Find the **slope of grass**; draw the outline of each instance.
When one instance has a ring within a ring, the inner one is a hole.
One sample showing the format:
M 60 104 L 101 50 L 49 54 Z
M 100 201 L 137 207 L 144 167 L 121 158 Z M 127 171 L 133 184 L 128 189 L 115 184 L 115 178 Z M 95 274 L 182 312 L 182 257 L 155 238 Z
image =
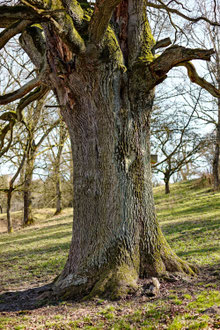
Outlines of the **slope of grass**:
M 57 302 L 55 306 L 49 301 L 44 302 L 40 300 L 38 308 L 13 312 L 7 309 L 0 314 L 0 329 L 116 329 L 167 329 L 171 330 L 180 329 L 220 329 L 220 193 L 212 193 L 208 187 L 202 186 L 200 181 L 191 181 L 172 185 L 170 195 L 165 195 L 163 187 L 155 188 L 155 198 L 158 218 L 168 241 L 179 256 L 193 263 L 200 265 L 205 271 L 191 282 L 180 280 L 170 283 L 161 281 L 161 293 L 159 297 L 153 298 L 138 295 L 122 301 L 112 302 L 98 299 L 88 302 L 77 303 L 71 302 Z M 72 210 L 68 209 L 58 216 L 52 216 L 54 210 L 36 210 L 35 215 L 36 222 L 34 226 L 21 229 L 10 235 L 6 234 L 0 234 L 0 304 L 7 304 L 8 291 L 12 291 L 12 297 L 22 297 L 18 291 L 42 285 L 51 281 L 55 276 L 59 274 L 65 263 L 71 238 L 72 224 Z M 22 217 L 18 212 L 13 218 Z
M 179 256 L 191 262 L 202 266 L 215 264 L 220 262 L 220 192 L 214 193 L 211 191 L 209 187 L 203 187 L 203 183 L 199 180 L 193 180 L 172 185 L 171 192 L 169 195 L 165 195 L 163 187 L 159 187 L 154 189 L 156 207 L 159 220 L 165 235 L 172 247 Z
M 35 214 L 36 221 L 34 226 L 24 228 L 9 235 L 3 233 L 0 237 L 0 291 L 12 290 L 25 287 L 31 284 L 29 283 L 45 282 L 53 279 L 60 272 L 64 265 L 66 259 L 71 238 L 72 228 L 72 209 L 67 209 L 59 216 L 53 217 L 52 214 L 53 214 L 52 210 L 37 210 Z

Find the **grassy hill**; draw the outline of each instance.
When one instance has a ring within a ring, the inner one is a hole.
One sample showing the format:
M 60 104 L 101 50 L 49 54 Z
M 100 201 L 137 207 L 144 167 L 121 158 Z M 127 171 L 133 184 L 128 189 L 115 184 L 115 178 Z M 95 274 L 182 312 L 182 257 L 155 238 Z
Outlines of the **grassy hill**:
M 209 265 L 213 265 L 220 262 L 220 192 L 214 193 L 210 188 L 206 186 L 206 181 L 201 179 L 173 184 L 169 196 L 163 193 L 163 187 L 154 188 L 154 194 L 158 217 L 163 230 L 169 242 L 175 251 L 180 257 L 197 264 L 201 266 Z
M 201 271 L 200 275 L 191 280 L 174 277 L 171 282 L 161 280 L 161 293 L 159 297 L 149 298 L 143 296 L 129 297 L 125 301 L 113 302 L 97 299 L 91 302 L 78 303 L 70 302 L 53 302 L 36 298 L 35 289 L 29 289 L 41 286 L 53 280 L 63 267 L 66 259 L 71 238 L 72 222 L 72 209 L 67 209 L 59 216 L 53 216 L 53 210 L 35 210 L 35 225 L 28 228 L 21 228 L 10 235 L 5 233 L 0 235 L 0 329 L 129 329 L 216 329 L 220 327 L 220 193 L 213 193 L 203 180 L 197 180 L 175 184 L 171 186 L 171 195 L 165 195 L 163 186 L 154 189 L 158 218 L 168 241 L 172 247 L 180 257 L 200 266 Z M 21 221 L 21 213 L 17 212 L 12 217 L 18 229 Z M 3 229 L 6 219 L 6 215 L 0 215 L 0 225 Z M 25 301 L 30 299 L 30 305 L 25 305 Z M 22 306 L 22 298 L 24 302 Z

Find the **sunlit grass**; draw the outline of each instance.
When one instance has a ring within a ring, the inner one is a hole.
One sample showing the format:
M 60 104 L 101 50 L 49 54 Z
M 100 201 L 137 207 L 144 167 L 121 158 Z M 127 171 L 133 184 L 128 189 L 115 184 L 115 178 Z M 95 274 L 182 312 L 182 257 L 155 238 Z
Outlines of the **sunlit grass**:
M 60 302 L 58 306 L 45 306 L 39 314 L 35 311 L 21 311 L 15 314 L 0 315 L 0 329 L 116 329 L 168 329 L 172 330 L 179 329 L 220 329 L 220 317 L 217 313 L 212 315 L 206 314 L 206 309 L 220 307 L 219 281 L 213 282 L 198 282 L 190 293 L 187 286 L 172 289 L 166 295 L 154 300 L 145 302 L 132 300 L 128 301 L 109 302 L 98 298 L 91 302 L 85 302 L 76 304 L 72 302 Z M 22 289 L 39 286 L 51 281 L 61 272 L 67 257 L 71 239 L 72 225 L 72 209 L 66 209 L 60 216 L 53 217 L 54 209 L 35 210 L 35 223 L 32 227 L 23 228 L 9 235 L 5 234 L 0 234 L 0 288 L 1 292 L 12 290 L 16 291 Z M 170 195 L 165 195 L 163 187 L 155 188 L 155 196 L 158 218 L 167 239 L 174 250 L 181 258 L 205 267 L 218 264 L 220 260 L 220 193 L 214 193 L 206 186 L 201 186 L 196 180 L 172 185 Z M 4 303 L 5 295 L 0 295 L 0 303 Z M 15 216 L 22 217 L 18 212 Z
M 20 287 L 27 285 L 29 281 L 34 282 L 46 282 L 58 275 L 62 269 L 66 260 L 71 238 L 72 226 L 72 209 L 67 209 L 59 216 L 48 218 L 48 213 L 52 216 L 53 212 L 45 210 L 45 218 L 42 217 L 43 212 L 37 211 L 35 225 L 15 232 L 9 235 L 5 234 L 0 235 L 0 273 L 1 271 L 0 283 L 1 291 L 5 291 L 19 286 Z M 41 217 L 37 217 L 39 213 Z
M 158 218 L 168 241 L 177 254 L 184 259 L 199 265 L 211 265 L 220 262 L 220 193 L 213 193 L 208 187 L 200 187 L 199 181 L 192 181 L 184 182 L 172 185 L 171 192 L 169 195 L 165 195 L 162 187 L 155 188 L 154 192 Z

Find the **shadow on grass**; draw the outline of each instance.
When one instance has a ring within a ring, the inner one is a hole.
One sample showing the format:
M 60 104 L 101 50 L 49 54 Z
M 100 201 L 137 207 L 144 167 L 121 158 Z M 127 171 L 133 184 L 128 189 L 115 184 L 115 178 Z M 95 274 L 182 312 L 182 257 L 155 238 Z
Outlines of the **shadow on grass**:
M 206 214 L 210 213 L 210 210 L 215 209 L 217 210 L 220 206 L 220 201 L 219 197 L 213 198 L 212 199 L 209 195 L 206 199 L 207 200 L 201 199 L 197 199 L 193 205 L 187 205 L 187 203 L 183 203 L 184 207 L 178 210 L 173 209 L 172 212 L 170 209 L 166 212 L 170 213 L 170 210 L 172 213 L 173 218 L 174 216 L 178 217 L 190 215 L 191 217 L 193 214 L 208 213 Z
M 43 240 L 46 236 L 48 232 L 50 237 L 52 236 L 51 233 L 52 230 L 56 230 L 56 231 L 53 235 L 57 236 L 57 232 L 61 229 L 66 230 L 68 231 L 64 231 L 68 234 L 71 235 L 72 231 L 72 227 L 70 223 L 65 223 L 63 224 L 52 224 L 52 225 L 41 228 L 31 228 L 27 230 L 23 233 L 18 232 L 15 234 L 19 234 L 19 238 L 16 238 L 13 236 L 8 235 L 4 237 L 0 237 L 0 246 L 4 244 L 13 242 L 13 244 L 19 242 L 28 244 L 29 242 L 33 244 L 33 240 L 38 240 L 41 236 Z
M 212 230 L 216 229 L 220 227 L 220 220 L 198 220 L 194 221 L 190 220 L 184 220 L 180 221 L 176 221 L 174 227 L 174 224 L 163 224 L 163 222 L 160 223 L 161 226 L 163 231 L 166 235 L 177 233 L 184 235 L 191 234 L 195 234 L 195 229 L 200 232 L 200 233 L 205 232 L 208 230 Z M 192 233 L 189 232 L 192 231 Z
M 23 314 L 27 314 L 27 311 L 29 311 L 48 305 L 57 305 L 58 301 L 57 300 L 53 300 L 41 299 L 40 296 L 46 291 L 51 291 L 52 284 L 48 284 L 43 286 L 29 289 L 23 291 L 9 292 L 4 293 L 0 295 L 0 312 L 19 312 Z
M 59 243 L 45 245 L 42 247 L 37 247 L 29 251 L 25 250 L 17 252 L 17 251 L 6 253 L 4 254 L 3 252 L 1 255 L 2 261 L 1 259 L 2 264 L 4 261 L 4 257 L 6 263 L 9 261 L 13 260 L 14 258 L 18 259 L 23 257 L 28 258 L 30 255 L 30 257 L 33 255 L 37 256 L 48 254 L 49 257 L 50 253 L 58 251 L 68 251 L 68 250 L 70 246 L 70 240 L 69 242 L 63 243 Z
M 37 235 L 28 235 L 28 238 L 24 237 L 24 238 L 19 237 L 18 239 L 11 240 L 11 242 L 13 245 L 18 243 L 23 245 L 25 250 L 29 249 L 28 244 L 40 244 L 40 241 L 55 240 L 63 239 L 64 238 L 69 236 L 71 242 L 71 235 L 72 233 L 71 228 L 66 228 L 70 230 L 56 232 L 52 234 L 44 233 L 39 232 Z M 6 242 L 2 242 L 1 244 L 0 242 L 0 246 L 6 244 Z
M 219 251 L 219 247 L 217 245 L 216 247 L 206 248 L 199 249 L 186 251 L 180 252 L 178 254 L 179 257 L 187 256 L 195 254 L 197 254 L 201 255 L 202 253 L 206 253 L 215 252 Z

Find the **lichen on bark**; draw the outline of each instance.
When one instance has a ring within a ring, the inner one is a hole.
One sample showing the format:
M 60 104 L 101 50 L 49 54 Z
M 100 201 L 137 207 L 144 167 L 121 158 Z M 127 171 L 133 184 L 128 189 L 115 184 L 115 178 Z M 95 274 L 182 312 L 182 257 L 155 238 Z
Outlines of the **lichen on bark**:
M 146 0 L 121 0 L 122 10 L 120 19 L 112 14 L 120 0 L 109 1 L 105 0 L 97 2 L 94 10 L 83 10 L 77 1 L 47 1 L 31 1 L 41 9 L 39 15 L 48 10 L 51 15 L 41 24 L 44 30 L 49 84 L 55 93 L 61 107 L 61 113 L 68 127 L 72 145 L 74 169 L 74 213 L 73 236 L 68 259 L 63 271 L 54 283 L 53 289 L 55 294 L 64 298 L 91 297 L 96 295 L 113 298 L 119 298 L 137 290 L 138 277 L 162 276 L 168 272 L 180 272 L 193 273 L 190 267 L 172 252 L 159 227 L 155 212 L 151 180 L 150 155 L 150 119 L 154 97 L 154 87 L 164 79 L 167 72 L 176 64 L 169 60 L 170 54 L 175 57 L 177 49 L 181 62 L 182 48 L 172 48 L 155 61 L 152 51 L 155 42 L 150 30 L 150 26 L 146 16 Z

